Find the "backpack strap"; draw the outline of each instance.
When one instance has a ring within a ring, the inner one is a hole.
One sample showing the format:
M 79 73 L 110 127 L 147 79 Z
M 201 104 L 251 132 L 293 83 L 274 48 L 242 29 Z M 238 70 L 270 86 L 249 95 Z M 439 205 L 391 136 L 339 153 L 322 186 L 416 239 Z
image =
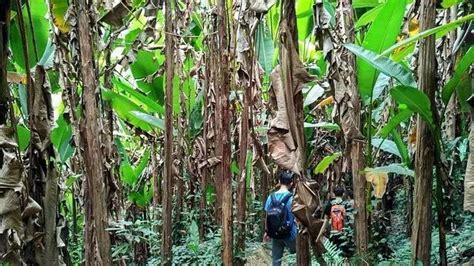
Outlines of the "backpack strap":
M 288 201 L 293 195 L 291 192 L 289 193 L 282 198 L 281 203 L 285 205 L 286 205 Z
M 270 202 L 271 202 L 270 206 L 272 206 L 272 207 L 276 205 L 278 202 L 276 199 L 275 193 L 271 193 L 270 196 Z
M 294 195 L 291 192 L 289 193 L 282 198 L 281 203 L 286 209 L 286 206 L 288 202 L 288 200 Z M 293 225 L 293 222 L 295 221 L 289 220 L 285 220 L 287 221 L 291 224 Z M 286 217 L 286 219 L 289 219 L 289 215 L 287 212 Z M 291 209 L 289 212 L 291 213 Z

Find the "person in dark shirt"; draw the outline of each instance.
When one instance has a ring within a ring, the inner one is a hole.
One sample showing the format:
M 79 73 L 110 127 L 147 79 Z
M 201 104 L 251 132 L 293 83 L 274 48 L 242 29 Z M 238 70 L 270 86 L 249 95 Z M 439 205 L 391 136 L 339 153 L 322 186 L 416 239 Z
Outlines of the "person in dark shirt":
M 287 218 L 291 225 L 290 235 L 285 239 L 278 239 L 272 238 L 272 265 L 277 266 L 281 265 L 284 251 L 287 247 L 290 253 L 296 253 L 296 244 L 297 228 L 295 218 L 291 211 L 293 198 L 292 190 L 293 186 L 293 177 L 294 173 L 288 170 L 282 170 L 279 174 L 279 189 L 268 196 L 265 203 L 265 211 L 268 212 L 272 205 L 272 197 L 278 201 L 282 201 L 285 197 L 289 197 L 285 205 L 288 214 Z M 269 242 L 270 238 L 265 231 L 264 240 Z

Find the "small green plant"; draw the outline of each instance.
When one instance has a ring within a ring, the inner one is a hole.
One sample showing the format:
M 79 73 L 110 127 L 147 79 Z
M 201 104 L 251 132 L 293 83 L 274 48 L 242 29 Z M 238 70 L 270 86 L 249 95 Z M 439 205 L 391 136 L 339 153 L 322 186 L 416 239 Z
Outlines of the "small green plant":
M 473 218 L 465 215 L 463 225 L 458 229 L 447 234 L 447 252 L 448 262 L 454 264 L 461 263 L 461 252 L 469 248 L 473 240 L 472 231 L 474 229 L 473 222 Z M 394 251 L 390 260 L 379 262 L 384 265 L 392 265 L 389 263 L 396 263 L 397 265 L 404 264 L 402 265 L 409 264 L 411 253 L 411 244 L 408 238 L 401 236 L 394 236 L 390 235 L 388 243 Z M 439 244 L 438 228 L 433 228 L 431 252 L 431 262 L 434 264 L 439 264 L 439 256 L 438 252 Z
M 120 221 L 111 225 L 113 226 L 107 230 L 112 231 L 116 240 L 115 244 L 112 248 L 112 257 L 114 261 L 119 260 L 124 262 L 131 263 L 145 255 L 144 253 L 137 257 L 138 253 L 142 253 L 142 251 L 138 250 L 144 243 L 147 247 L 148 255 L 148 260 L 158 257 L 159 252 L 159 248 L 161 244 L 161 238 L 155 228 L 161 224 L 161 221 L 152 220 L 136 220 L 135 222 L 127 221 Z
M 330 265 L 342 265 L 344 261 L 344 256 L 343 258 L 342 252 L 336 245 L 327 239 L 326 238 L 323 242 L 324 248 L 325 246 L 326 251 L 323 255 L 323 259 Z
M 192 222 L 187 229 L 187 234 L 183 243 L 173 246 L 174 262 L 177 265 L 218 265 L 222 264 L 221 255 L 222 246 L 221 241 L 221 234 L 219 229 L 216 233 L 209 231 L 204 242 L 199 242 L 199 231 L 196 223 Z

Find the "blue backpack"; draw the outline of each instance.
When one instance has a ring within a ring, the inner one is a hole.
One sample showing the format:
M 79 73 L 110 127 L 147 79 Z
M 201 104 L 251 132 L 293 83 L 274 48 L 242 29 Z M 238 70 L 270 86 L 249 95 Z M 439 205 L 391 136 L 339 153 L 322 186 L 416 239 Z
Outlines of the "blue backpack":
M 272 193 L 270 205 L 267 211 L 266 223 L 267 231 L 267 235 L 272 238 L 277 239 L 286 239 L 291 235 L 291 231 L 293 223 L 289 218 L 289 214 L 286 205 L 292 194 L 290 193 L 286 194 L 279 202 L 276 198 L 274 193 Z

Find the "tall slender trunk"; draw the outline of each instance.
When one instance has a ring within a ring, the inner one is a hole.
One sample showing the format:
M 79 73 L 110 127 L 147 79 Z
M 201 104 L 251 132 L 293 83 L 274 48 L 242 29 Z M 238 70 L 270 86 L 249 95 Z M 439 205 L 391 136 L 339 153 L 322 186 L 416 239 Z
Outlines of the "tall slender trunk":
M 434 138 L 433 133 L 428 124 L 418 115 L 417 122 L 416 152 L 415 159 L 415 171 L 414 210 L 412 240 L 412 251 L 411 260 L 412 264 L 419 261 L 426 265 L 430 265 L 431 235 L 432 184 L 433 174 L 433 168 L 435 156 Z M 430 36 L 425 39 L 421 40 L 419 50 L 418 84 L 420 89 L 429 97 L 433 114 L 433 110 L 436 106 L 435 98 L 436 82 L 435 37 Z M 436 15 L 436 1 L 432 0 L 421 1 L 420 20 L 420 31 L 424 31 L 434 27 Z
M 212 63 L 211 75 L 211 79 L 216 99 L 215 100 L 215 113 L 209 115 L 214 118 L 214 126 L 216 127 L 211 129 L 214 135 L 213 137 L 215 150 L 214 155 L 219 159 L 222 165 L 223 146 L 220 138 L 225 138 L 227 137 L 222 135 L 223 103 L 222 97 L 221 79 L 221 72 L 223 67 L 221 60 L 221 53 L 220 40 L 223 36 L 218 35 L 211 39 L 210 44 L 210 51 L 211 55 L 209 56 Z M 223 187 L 220 181 L 224 180 L 222 173 L 222 166 L 218 164 L 215 169 L 214 174 L 210 174 L 216 191 L 215 212 L 215 220 L 217 224 L 222 224 L 223 193 Z M 213 22 L 218 24 L 212 28 L 215 31 L 221 31 L 218 26 L 219 22 Z M 216 14 L 217 20 L 221 20 L 221 13 Z M 230 139 L 228 144 L 230 146 Z
M 172 10 L 172 0 L 165 0 L 165 49 L 166 71 L 166 86 L 165 109 L 165 127 L 164 150 L 164 172 L 162 185 L 163 189 L 162 198 L 163 220 L 161 249 L 162 265 L 172 265 L 172 204 L 173 174 L 173 123 L 173 89 L 174 67 L 174 32 Z
M 100 118 L 98 97 L 99 87 L 97 83 L 98 79 L 96 72 L 96 63 L 94 57 L 94 44 L 93 37 L 95 33 L 94 18 L 90 17 L 95 15 L 94 4 L 88 0 L 74 0 L 75 7 L 78 18 L 77 28 L 78 27 L 80 59 L 82 64 L 81 71 L 83 90 L 83 116 L 81 127 L 82 142 L 84 147 L 83 154 L 86 172 L 85 203 L 85 257 L 86 265 L 111 265 L 110 244 L 110 238 L 109 233 L 105 230 L 108 226 L 108 212 L 106 206 L 106 199 L 103 175 L 102 154 L 100 148 L 99 137 Z
M 406 213 L 407 211 L 406 218 L 406 237 L 410 237 L 412 233 L 413 212 L 413 181 L 411 178 L 407 178 L 402 182 L 404 182 L 404 186 L 407 194 L 406 205 Z
M 469 155 L 466 170 L 464 181 L 464 190 L 465 192 L 464 197 L 464 201 L 463 206 L 464 210 L 469 212 L 474 213 L 474 121 L 474 110 L 472 110 L 473 106 L 472 105 L 470 114 L 471 120 L 470 132 L 469 137 Z
M 214 85 L 212 78 L 213 76 L 211 72 L 213 60 L 210 53 L 204 55 L 204 62 L 207 67 L 204 68 L 204 85 L 203 83 L 205 99 L 204 100 L 204 112 L 203 116 L 206 122 L 203 126 L 202 142 L 203 152 L 203 159 L 206 160 L 214 156 L 215 148 L 214 142 L 215 138 L 215 119 L 213 119 L 215 111 L 215 101 L 212 100 L 215 94 Z M 205 234 L 205 228 L 207 213 L 207 187 L 210 180 L 211 172 L 215 169 L 206 165 L 207 166 L 202 168 L 202 173 L 200 183 L 200 226 L 199 230 L 200 234 L 200 240 L 204 242 Z M 209 52 L 213 51 L 211 47 L 213 43 L 212 39 L 208 41 Z
M 440 145 L 435 145 L 436 187 L 436 195 L 435 199 L 438 222 L 439 244 L 438 251 L 440 259 L 440 265 L 448 265 L 446 240 L 447 226 L 447 218 L 449 215 L 449 208 L 451 204 L 450 198 L 449 177 L 442 159 Z M 438 85 L 444 84 L 451 78 L 456 57 L 453 53 L 453 45 L 456 35 L 455 31 L 453 31 L 443 38 L 442 44 L 439 48 L 437 71 L 439 76 L 444 78 Z M 452 97 L 446 107 L 445 118 L 446 125 L 444 134 L 439 128 L 436 133 L 435 143 L 440 144 L 441 142 L 440 137 L 445 136 L 451 141 L 455 138 L 456 132 L 456 122 L 458 114 L 457 109 L 457 97 Z M 443 24 L 448 23 L 456 18 L 456 13 L 447 8 L 444 12 Z M 437 112 L 433 112 L 437 127 L 441 128 L 439 116 Z M 442 86 L 438 86 L 440 89 Z
M 182 79 L 179 86 L 180 86 L 180 104 L 181 110 L 179 115 L 177 119 L 177 124 L 179 128 L 178 133 L 178 145 L 176 153 L 177 155 L 175 162 L 178 162 L 178 165 L 175 165 L 178 171 L 175 176 L 176 184 L 176 206 L 175 208 L 176 224 L 180 225 L 181 221 L 181 214 L 185 205 L 185 183 L 183 178 L 186 170 L 186 146 L 187 115 L 186 96 L 184 90 L 184 83 L 186 78 L 182 76 Z M 178 64 L 183 65 L 182 61 L 178 59 Z M 178 74 L 182 72 L 182 70 L 177 70 Z
M 8 108 L 9 90 L 7 80 L 7 74 L 8 54 L 9 36 L 10 14 L 10 0 L 5 0 L 0 2 L 0 126 L 6 123 L 8 115 Z M 3 156 L 0 153 L 0 163 Z
M 104 165 L 104 177 L 106 177 L 106 183 L 105 183 L 107 199 L 107 208 L 111 217 L 113 217 L 118 220 L 118 216 L 121 211 L 121 192 L 120 181 L 117 172 L 119 163 L 118 154 L 114 141 L 114 113 L 110 102 L 102 101 L 104 125 L 103 130 L 103 134 L 101 134 L 101 140 L 103 144 L 103 154 L 105 162 Z M 104 54 L 105 60 L 105 65 L 107 66 L 111 65 L 112 45 L 116 39 L 116 35 L 112 35 L 108 43 Z M 104 85 L 106 89 L 112 89 L 112 77 L 113 73 L 112 69 L 106 68 L 103 75 Z M 112 244 L 115 240 L 112 235 Z
M 438 220 L 439 245 L 438 249 L 438 253 L 440 257 L 440 265 L 445 266 L 448 264 L 446 238 L 447 229 L 446 228 L 446 215 L 447 217 L 445 199 L 443 191 L 447 191 L 442 180 L 442 162 L 438 152 L 440 152 L 438 149 L 436 158 L 437 162 L 435 163 L 436 165 L 436 205 Z
M 367 252 L 369 239 L 368 230 L 367 204 L 366 191 L 366 180 L 365 175 L 361 172 L 364 168 L 363 157 L 363 144 L 359 142 L 352 144 L 351 151 L 351 164 L 353 179 L 354 203 L 354 207 L 357 211 L 355 214 L 355 241 L 357 252 L 360 256 L 364 256 Z
M 331 92 L 336 102 L 336 113 L 334 118 L 339 122 L 344 134 L 344 154 L 343 171 L 346 172 L 350 169 L 352 175 L 352 179 L 355 214 L 355 238 L 356 250 L 360 258 L 364 257 L 367 251 L 368 245 L 368 225 L 366 201 L 366 181 L 363 173 L 364 165 L 363 147 L 360 118 L 361 112 L 361 107 L 356 75 L 355 71 L 356 65 L 355 57 L 341 46 L 345 43 L 353 43 L 355 39 L 354 28 L 354 13 L 352 4 L 352 0 L 339 0 L 336 12 L 336 30 L 332 30 L 321 2 L 315 5 L 316 33 L 319 49 L 324 50 L 331 66 L 329 69 L 328 78 L 331 85 Z
M 208 171 L 205 167 L 202 172 L 200 183 L 200 192 L 199 213 L 200 217 L 199 222 L 199 235 L 200 241 L 204 241 L 205 239 L 205 230 L 207 203 L 207 195 L 206 191 L 207 185 L 207 179 L 208 181 L 207 174 Z
M 364 257 L 367 251 L 368 245 L 368 226 L 366 200 L 366 182 L 364 172 L 363 142 L 360 139 L 362 135 L 360 131 L 360 114 L 361 110 L 359 93 L 357 84 L 355 56 L 342 47 L 342 43 L 353 43 L 355 41 L 354 24 L 354 16 L 352 0 L 339 0 L 337 9 L 336 20 L 340 40 L 335 51 L 335 63 L 338 67 L 332 71 L 331 78 L 337 104 L 339 118 L 344 134 L 346 152 L 350 155 L 353 189 L 354 194 L 355 222 L 355 242 L 358 256 Z
M 252 12 L 248 11 L 249 0 L 243 0 L 235 3 L 233 9 L 236 16 L 235 23 L 235 37 L 244 40 L 236 42 L 235 53 L 236 60 L 239 66 L 236 72 L 238 76 L 240 87 L 243 92 L 242 110 L 240 120 L 240 137 L 235 150 L 239 150 L 239 167 L 240 171 L 238 179 L 238 186 L 236 195 L 237 201 L 237 247 L 238 258 L 237 265 L 244 265 L 245 261 L 244 257 L 245 253 L 246 230 L 247 218 L 247 185 L 247 180 L 251 179 L 249 183 L 253 181 L 253 174 L 247 171 L 247 166 L 248 154 L 251 142 L 249 134 L 254 133 L 253 126 L 252 112 L 253 104 L 252 96 L 256 87 L 256 79 L 260 78 L 255 76 L 256 68 L 258 65 L 255 54 L 254 35 L 254 31 L 252 31 L 252 18 L 256 15 Z
M 159 153 L 159 150 L 157 146 L 158 146 L 155 139 L 151 138 L 150 140 L 151 150 L 151 165 L 153 180 L 153 188 L 154 190 L 152 206 L 156 211 L 161 202 L 161 196 L 160 198 L 161 190 L 160 181 L 159 176 L 161 175 L 161 171 L 157 170 L 159 169 L 157 157 Z M 156 213 L 154 213 L 155 217 L 157 217 Z
M 232 205 L 233 201 L 232 184 L 232 176 L 230 171 L 231 159 L 230 118 L 230 105 L 229 101 L 230 85 L 229 49 L 228 30 L 228 13 L 226 0 L 219 0 L 217 3 L 217 23 L 216 28 L 219 33 L 218 40 L 219 54 L 218 63 L 219 61 L 217 81 L 218 94 L 217 92 L 218 112 L 217 117 L 220 118 L 217 125 L 217 132 L 221 139 L 217 142 L 218 150 L 218 156 L 222 159 L 217 169 L 217 177 L 221 180 L 222 206 L 221 204 L 222 220 L 222 236 L 223 252 L 222 257 L 223 265 L 233 265 L 233 248 Z
M 443 43 L 441 53 L 441 57 L 439 62 L 444 67 L 439 67 L 441 70 L 441 75 L 444 79 L 444 85 L 452 76 L 454 67 L 456 63 L 456 55 L 453 51 L 454 47 L 454 43 L 456 40 L 457 32 L 454 30 L 450 32 L 443 39 Z M 451 97 L 446 108 L 445 117 L 445 131 L 446 137 L 450 140 L 454 140 L 456 136 L 458 116 L 458 97 Z M 457 5 L 453 5 L 450 9 L 445 10 L 445 19 L 442 23 L 448 23 L 453 21 L 457 19 Z
M 10 0 L 0 1 L 0 126 L 4 126 L 6 124 L 8 116 L 9 106 L 8 102 L 9 98 L 9 89 L 7 81 L 7 72 L 6 68 L 8 61 L 9 30 L 10 20 Z M 2 256 L 9 251 L 9 237 L 7 233 L 3 232 L 0 235 L 0 256 Z M 0 168 L 4 168 L 5 160 L 5 155 L 3 147 L 0 147 Z M 5 262 L 10 262 L 7 258 Z
M 246 165 L 249 142 L 249 103 L 251 95 L 252 89 L 249 85 L 249 87 L 244 88 L 244 101 L 242 115 L 241 120 L 240 137 L 240 141 L 239 145 L 240 147 L 239 164 L 240 174 L 238 182 L 237 199 L 237 217 L 238 225 L 237 248 L 239 254 L 241 255 L 245 254 L 246 225 L 246 193 L 247 195 L 246 186 L 246 182 L 247 176 Z M 244 261 L 239 261 L 242 266 Z

